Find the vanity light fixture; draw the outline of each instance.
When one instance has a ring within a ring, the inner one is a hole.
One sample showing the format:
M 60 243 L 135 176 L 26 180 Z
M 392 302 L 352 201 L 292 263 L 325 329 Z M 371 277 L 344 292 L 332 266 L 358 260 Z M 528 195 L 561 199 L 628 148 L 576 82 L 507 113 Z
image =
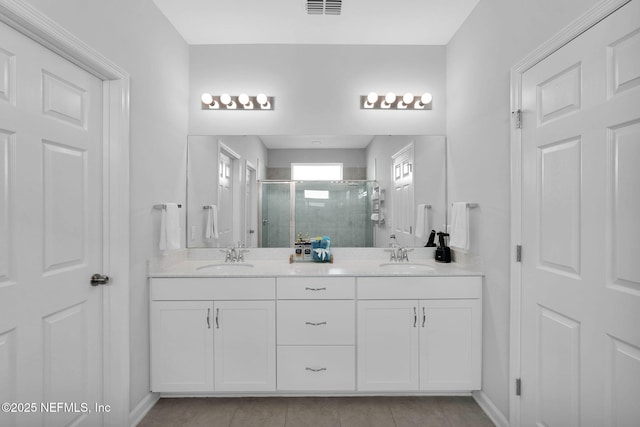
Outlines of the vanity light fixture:
M 203 110 L 274 110 L 274 97 L 270 97 L 264 94 L 259 94 L 255 96 L 251 96 L 244 93 L 237 96 L 233 96 L 226 93 L 216 96 L 209 93 L 203 93 L 201 97 L 201 106 Z
M 370 92 L 369 94 L 360 96 L 360 109 L 383 109 L 406 110 L 432 110 L 432 95 L 429 93 L 424 93 L 417 98 L 413 93 L 409 92 L 400 97 L 391 91 L 381 98 L 376 92 Z
M 381 108 L 386 109 L 390 108 L 395 102 L 397 98 L 395 94 L 396 93 L 390 92 L 385 95 L 384 99 L 381 104 Z

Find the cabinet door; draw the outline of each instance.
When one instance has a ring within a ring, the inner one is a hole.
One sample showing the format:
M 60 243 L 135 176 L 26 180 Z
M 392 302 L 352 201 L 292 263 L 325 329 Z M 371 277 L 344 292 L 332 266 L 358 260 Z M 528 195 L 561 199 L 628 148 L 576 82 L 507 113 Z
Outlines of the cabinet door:
M 152 301 L 151 306 L 151 390 L 155 392 L 180 392 L 213 391 L 214 387 L 213 373 L 213 303 L 209 301 Z
M 477 299 L 470 300 L 426 300 L 420 301 L 420 389 L 426 391 L 463 391 L 480 389 L 481 384 L 481 334 L 482 328 L 481 301 Z
M 418 301 L 404 300 L 389 301 L 385 300 L 378 301 L 358 301 L 358 308 L 357 339 L 358 345 L 357 368 L 358 390 L 367 391 L 409 391 L 418 389 L 418 347 L 419 331 L 418 312 L 419 306 Z
M 215 391 L 264 391 L 275 390 L 275 356 L 276 352 L 275 339 L 275 301 L 216 301 L 214 305 L 215 369 Z

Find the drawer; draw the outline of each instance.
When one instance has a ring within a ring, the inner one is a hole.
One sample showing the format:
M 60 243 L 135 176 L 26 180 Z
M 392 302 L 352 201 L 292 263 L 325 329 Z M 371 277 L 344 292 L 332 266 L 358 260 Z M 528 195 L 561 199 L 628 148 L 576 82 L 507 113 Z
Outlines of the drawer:
M 277 279 L 277 295 L 278 299 L 351 299 L 355 298 L 355 277 L 282 277 Z
M 261 278 L 253 277 L 251 278 L 151 278 L 150 292 L 152 300 L 264 300 L 275 299 L 275 278 Z
M 319 347 L 291 346 L 279 346 L 277 352 L 277 390 L 300 391 L 355 391 L 355 346 L 323 346 Z
M 277 308 L 277 337 L 278 345 L 355 345 L 355 302 L 351 300 L 337 300 L 335 301 L 278 301 Z
M 374 299 L 480 299 L 482 295 L 482 276 L 458 276 L 454 277 L 358 277 L 357 291 L 359 300 Z

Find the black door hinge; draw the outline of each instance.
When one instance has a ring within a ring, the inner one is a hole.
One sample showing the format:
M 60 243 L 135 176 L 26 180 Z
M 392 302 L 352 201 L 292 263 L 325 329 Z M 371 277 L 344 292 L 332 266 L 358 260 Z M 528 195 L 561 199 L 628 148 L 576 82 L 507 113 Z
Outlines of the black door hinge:
M 516 382 L 515 386 L 516 390 L 515 389 L 516 396 L 521 396 L 521 380 L 522 379 L 518 378 L 515 380 Z

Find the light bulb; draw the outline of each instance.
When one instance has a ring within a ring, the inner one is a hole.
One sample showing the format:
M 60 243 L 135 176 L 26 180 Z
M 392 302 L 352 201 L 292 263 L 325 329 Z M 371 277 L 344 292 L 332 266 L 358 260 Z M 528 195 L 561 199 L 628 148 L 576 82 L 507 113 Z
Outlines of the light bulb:
M 421 96 L 420 102 L 424 105 L 429 104 L 432 100 L 432 95 L 429 93 L 425 93 Z
M 371 104 L 373 104 L 377 102 L 378 98 L 378 94 L 374 92 L 370 92 L 367 96 L 367 102 Z
M 396 95 L 392 92 L 390 92 L 385 95 L 385 102 L 388 104 L 392 104 L 394 103 L 396 99 Z
M 210 105 L 213 103 L 213 96 L 209 93 L 203 93 L 201 97 L 201 101 L 203 104 Z
M 259 104 L 264 107 L 265 106 L 268 104 L 268 99 L 266 95 L 262 93 L 261 93 L 257 95 L 256 99 Z
M 246 105 L 248 104 L 250 100 L 248 95 L 244 93 L 238 96 L 238 100 L 242 105 Z
M 225 93 L 220 96 L 220 101 L 225 105 L 229 105 L 231 102 L 231 97 L 229 94 Z
M 402 99 L 402 100 L 405 105 L 409 105 L 413 102 L 415 97 L 414 96 L 412 93 L 409 92 L 405 94 L 404 95 Z

